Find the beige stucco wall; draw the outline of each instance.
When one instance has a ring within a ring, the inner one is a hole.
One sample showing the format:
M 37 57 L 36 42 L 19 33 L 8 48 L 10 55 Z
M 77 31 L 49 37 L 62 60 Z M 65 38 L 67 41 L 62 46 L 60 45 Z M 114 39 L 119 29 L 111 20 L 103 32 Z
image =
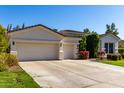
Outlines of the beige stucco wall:
M 64 43 L 77 43 L 78 45 L 80 38 L 70 37 L 64 37 L 63 40 Z
M 52 40 L 50 41 L 55 40 L 60 40 L 63 38 L 61 36 L 54 32 L 50 31 L 48 31 L 48 30 L 41 27 L 33 27 L 35 28 L 31 28 L 20 31 L 15 31 L 17 32 L 12 33 L 11 38 L 14 39 L 21 39 L 34 40 Z

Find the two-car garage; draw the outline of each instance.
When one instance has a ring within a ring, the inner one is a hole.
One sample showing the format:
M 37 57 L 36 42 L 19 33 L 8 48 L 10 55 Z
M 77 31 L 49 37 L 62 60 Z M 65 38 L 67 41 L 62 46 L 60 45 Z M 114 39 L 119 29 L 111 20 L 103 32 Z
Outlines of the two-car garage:
M 59 59 L 59 44 L 47 43 L 16 43 L 17 52 L 17 56 L 19 60 L 23 61 L 30 60 L 48 60 Z M 73 59 L 73 47 L 74 49 L 73 45 L 64 45 L 63 47 L 64 59 Z
M 17 55 L 20 60 L 44 60 L 48 59 L 46 60 L 53 59 L 58 59 L 58 54 L 59 56 L 58 50 L 59 52 L 59 48 L 58 44 L 53 44 L 49 43 L 51 44 L 45 43 L 18 43 L 16 44 L 17 48 Z

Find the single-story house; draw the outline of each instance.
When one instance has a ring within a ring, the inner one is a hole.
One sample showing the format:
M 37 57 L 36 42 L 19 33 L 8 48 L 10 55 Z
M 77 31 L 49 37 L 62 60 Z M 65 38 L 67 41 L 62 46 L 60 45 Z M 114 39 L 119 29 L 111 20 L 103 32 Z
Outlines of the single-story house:
M 107 53 L 118 53 L 118 43 L 120 40 L 120 38 L 119 37 L 114 35 L 110 33 L 106 34 L 104 34 L 100 35 L 100 39 L 99 48 L 100 50 L 104 49 L 106 52 Z
M 31 26 L 23 28 L 24 29 L 13 30 L 8 32 L 8 34 L 10 38 L 10 52 L 15 55 L 17 55 L 18 59 L 22 61 L 27 60 L 41 60 L 58 59 L 75 59 L 77 58 L 79 39 L 80 41 L 80 35 L 83 33 L 79 31 L 67 30 L 63 30 L 58 32 L 50 28 L 40 24 L 37 25 Z M 120 39 L 119 37 L 115 36 L 112 34 L 105 34 L 100 36 L 100 49 L 105 48 L 107 53 L 115 53 L 119 52 L 117 50 L 118 46 L 118 42 Z

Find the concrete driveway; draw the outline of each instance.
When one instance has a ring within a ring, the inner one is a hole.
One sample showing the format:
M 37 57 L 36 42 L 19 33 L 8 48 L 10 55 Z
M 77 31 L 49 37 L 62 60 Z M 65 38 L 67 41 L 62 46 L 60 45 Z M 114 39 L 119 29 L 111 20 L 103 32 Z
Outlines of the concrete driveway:
M 84 62 L 81 60 L 65 60 L 61 61 L 38 61 L 24 62 L 20 62 L 20 66 L 28 73 L 29 73 L 29 75 L 33 77 L 36 82 L 42 87 L 55 88 L 92 88 L 101 88 L 99 87 L 108 88 L 112 88 L 116 87 L 116 88 L 120 87 L 124 87 L 124 68 L 110 65 L 94 62 Z

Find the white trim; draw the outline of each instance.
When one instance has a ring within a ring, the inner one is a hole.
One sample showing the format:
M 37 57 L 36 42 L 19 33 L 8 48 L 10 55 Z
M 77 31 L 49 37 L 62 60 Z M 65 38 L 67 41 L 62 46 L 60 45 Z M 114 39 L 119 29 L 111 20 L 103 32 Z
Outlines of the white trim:
M 112 34 L 107 34 L 103 36 L 100 38 L 100 40 L 105 37 L 107 36 L 111 36 L 110 35 L 114 37 L 114 39 L 115 37 L 117 41 L 119 41 L 121 40 L 114 35 Z

